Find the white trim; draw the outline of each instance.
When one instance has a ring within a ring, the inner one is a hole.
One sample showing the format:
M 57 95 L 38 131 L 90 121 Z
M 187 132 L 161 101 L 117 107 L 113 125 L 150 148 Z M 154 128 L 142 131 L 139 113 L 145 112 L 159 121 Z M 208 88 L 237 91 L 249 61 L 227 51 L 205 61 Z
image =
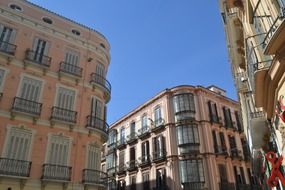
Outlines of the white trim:
M 56 83 L 56 93 L 55 93 L 53 106 L 56 106 L 58 96 L 58 92 L 60 87 L 63 88 L 74 91 L 75 92 L 74 103 L 72 109 L 73 107 L 72 111 L 76 111 L 76 108 L 75 110 L 77 103 L 76 105 L 78 93 L 78 89 L 71 87 L 58 83 Z

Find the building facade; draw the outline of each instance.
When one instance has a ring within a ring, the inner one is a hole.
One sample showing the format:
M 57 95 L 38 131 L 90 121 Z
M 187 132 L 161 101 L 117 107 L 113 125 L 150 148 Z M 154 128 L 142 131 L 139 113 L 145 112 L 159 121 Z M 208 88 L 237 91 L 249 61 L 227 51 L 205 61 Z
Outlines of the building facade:
M 106 122 L 106 105 L 110 99 L 111 87 L 105 77 L 110 63 L 109 44 L 103 35 L 96 31 L 50 11 L 24 0 L 0 0 L 0 7 L 0 112 L 0 190 L 37 190 L 74 189 L 78 190 L 89 189 L 101 189 L 106 187 L 106 174 L 100 170 L 100 155 L 103 143 L 107 142 L 108 134 L 108 126 Z
M 102 165 L 103 170 L 106 170 L 109 178 L 109 189 L 126 190 L 124 189 L 135 190 L 149 189 L 158 190 L 178 190 L 187 189 L 199 190 L 203 189 L 216 190 L 255 189 L 251 186 L 252 178 L 250 157 L 239 111 L 239 104 L 225 96 L 225 91 L 214 86 L 206 88 L 199 86 L 192 86 L 184 85 L 165 90 L 155 96 L 111 125 L 109 133 L 109 139 L 107 143 L 103 158 Z
M 276 157 L 276 161 L 281 159 L 285 152 L 285 122 L 285 102 L 284 98 L 285 90 L 285 65 L 284 60 L 285 52 L 284 46 L 285 36 L 284 21 L 285 17 L 284 12 L 285 4 L 285 0 L 220 0 L 220 4 L 227 40 L 227 44 L 230 60 L 241 107 L 245 129 L 254 161 L 254 172 L 259 178 L 265 189 L 269 187 L 275 187 L 281 189 L 285 184 L 285 180 L 273 180 L 266 181 L 271 175 L 275 176 L 276 174 L 273 169 L 275 163 L 266 158 L 266 154 Z M 284 177 L 284 161 L 278 169 Z

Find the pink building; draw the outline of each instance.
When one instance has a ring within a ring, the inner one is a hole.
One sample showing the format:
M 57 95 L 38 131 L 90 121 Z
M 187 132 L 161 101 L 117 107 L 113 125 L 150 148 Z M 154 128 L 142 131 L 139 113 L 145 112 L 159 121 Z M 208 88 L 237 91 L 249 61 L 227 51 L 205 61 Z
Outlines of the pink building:
M 235 101 L 225 96 L 225 91 L 215 86 L 211 86 L 207 88 L 200 86 L 190 86 L 186 85 L 164 90 L 114 123 L 109 132 L 109 139 L 106 145 L 105 157 L 103 157 L 102 168 L 107 171 L 109 177 L 109 189 L 128 190 L 145 190 L 149 189 L 158 190 L 200 190 L 204 189 L 213 190 L 245 190 L 254 189 L 253 181 L 250 162 L 250 157 L 239 111 L 239 104 Z
M 100 156 L 102 145 L 108 138 L 106 119 L 106 105 L 110 99 L 111 87 L 105 77 L 110 63 L 109 44 L 103 35 L 96 31 L 50 11 L 24 0 L 0 0 L 0 90 L 1 94 L 0 109 L 0 190 L 48 190 L 63 189 L 67 190 L 100 189 L 106 187 L 106 174 L 100 171 Z

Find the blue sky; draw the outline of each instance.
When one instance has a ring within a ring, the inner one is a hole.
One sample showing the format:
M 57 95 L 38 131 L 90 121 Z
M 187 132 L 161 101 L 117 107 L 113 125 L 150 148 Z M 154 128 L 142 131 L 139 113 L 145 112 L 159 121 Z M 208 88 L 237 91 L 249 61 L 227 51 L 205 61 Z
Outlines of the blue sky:
M 112 123 L 164 89 L 183 84 L 200 85 L 206 86 L 214 84 L 226 90 L 229 97 L 236 99 L 236 95 L 228 61 L 225 39 L 222 22 L 218 5 L 218 1 L 206 0 L 199 1 L 187 0 L 82 0 L 78 1 L 62 0 L 30 0 L 33 2 L 69 18 L 96 29 L 105 35 L 111 44 L 111 62 L 107 78 L 112 83 L 112 98 L 108 105 L 108 123 Z

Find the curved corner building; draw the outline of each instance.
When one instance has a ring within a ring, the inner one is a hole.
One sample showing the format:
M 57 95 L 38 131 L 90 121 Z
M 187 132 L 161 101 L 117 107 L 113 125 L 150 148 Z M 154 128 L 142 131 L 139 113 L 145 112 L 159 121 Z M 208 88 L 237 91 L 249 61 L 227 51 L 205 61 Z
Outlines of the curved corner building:
M 109 138 L 105 152 L 106 158 L 102 163 L 103 168 L 106 168 L 108 174 L 109 180 L 108 186 L 110 190 L 123 190 L 127 189 L 136 190 L 145 190 L 149 189 L 156 190 L 204 190 L 204 189 L 215 190 L 254 189 L 251 185 L 251 179 L 252 175 L 251 168 L 250 157 L 240 115 L 238 102 L 230 99 L 225 96 L 225 91 L 215 86 L 207 87 L 184 85 L 164 90 L 111 125 L 109 134 Z
M 49 190 L 62 189 L 66 190 L 73 189 L 81 190 L 86 189 L 94 190 L 106 187 L 106 174 L 100 170 L 102 144 L 106 142 L 108 137 L 105 110 L 111 94 L 111 86 L 105 77 L 110 63 L 109 44 L 105 37 L 97 31 L 85 26 L 24 0 L 0 0 L 0 96 L 0 190 Z

